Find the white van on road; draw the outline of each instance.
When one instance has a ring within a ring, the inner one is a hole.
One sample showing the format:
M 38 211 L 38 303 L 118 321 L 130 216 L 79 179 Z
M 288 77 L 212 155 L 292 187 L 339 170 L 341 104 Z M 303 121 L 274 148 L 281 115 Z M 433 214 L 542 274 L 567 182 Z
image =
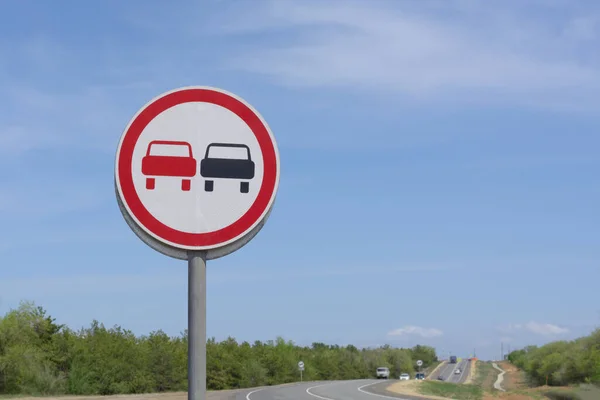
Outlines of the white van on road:
M 377 369 L 377 379 L 389 379 L 390 372 L 388 367 L 380 367 L 378 368 Z

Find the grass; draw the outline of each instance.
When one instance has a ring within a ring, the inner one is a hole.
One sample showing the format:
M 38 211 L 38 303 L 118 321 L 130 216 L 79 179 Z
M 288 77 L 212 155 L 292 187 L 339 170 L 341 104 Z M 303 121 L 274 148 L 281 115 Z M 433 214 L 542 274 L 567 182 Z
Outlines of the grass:
M 480 400 L 483 396 L 483 391 L 480 387 L 473 385 L 458 384 L 445 382 L 431 381 L 424 381 L 419 384 L 419 390 L 420 394 L 444 397 L 459 400 Z
M 494 368 L 491 363 L 477 360 L 476 363 L 476 374 L 472 381 L 472 385 L 479 387 L 484 390 L 491 392 L 495 390 L 493 386 L 497 378 L 499 371 Z

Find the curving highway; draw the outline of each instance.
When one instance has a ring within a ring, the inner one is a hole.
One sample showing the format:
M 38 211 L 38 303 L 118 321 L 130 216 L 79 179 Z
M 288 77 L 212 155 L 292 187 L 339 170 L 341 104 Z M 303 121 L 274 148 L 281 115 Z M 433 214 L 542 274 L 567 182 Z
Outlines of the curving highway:
M 433 380 L 437 380 L 440 375 L 443 379 L 443 381 L 455 383 L 464 383 L 468 377 L 470 372 L 471 363 L 467 360 L 461 360 L 460 362 L 453 364 L 448 363 L 444 365 L 438 370 L 437 375 L 430 378 Z M 460 374 L 455 374 L 455 369 L 460 369 Z
M 425 398 L 416 396 L 397 395 L 386 392 L 385 388 L 391 384 L 394 380 L 388 380 L 384 381 L 372 379 L 366 379 L 362 380 L 318 382 L 309 382 L 290 385 L 259 388 L 253 390 L 240 392 L 236 395 L 235 400 L 376 400 L 384 398 L 395 400 L 422 400 Z
M 235 400 L 375 400 L 379 399 L 424 400 L 424 397 L 397 394 L 388 392 L 386 388 L 396 380 L 390 380 L 362 379 L 363 380 L 339 381 L 317 381 L 297 383 L 242 390 L 235 393 L 230 399 Z M 440 374 L 445 382 L 463 383 L 469 375 L 471 362 L 462 359 L 459 363 L 443 365 L 432 379 L 437 379 Z M 458 374 L 454 373 L 457 368 L 462 371 Z

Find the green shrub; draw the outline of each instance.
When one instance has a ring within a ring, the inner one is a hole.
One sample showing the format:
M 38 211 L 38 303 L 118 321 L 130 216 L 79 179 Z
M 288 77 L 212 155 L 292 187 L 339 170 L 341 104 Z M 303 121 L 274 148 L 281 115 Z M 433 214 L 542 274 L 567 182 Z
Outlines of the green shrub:
M 552 342 L 540 347 L 530 346 L 523 349 L 511 352 L 508 357 L 513 364 L 525 371 L 530 381 L 535 385 L 543 385 L 547 383 L 551 386 L 561 386 L 585 383 L 600 384 L 600 329 L 596 329 L 591 335 L 570 341 L 560 341 Z
M 96 320 L 87 328 L 76 331 L 57 324 L 42 308 L 30 303 L 22 303 L 20 307 L 0 318 L 0 394 L 56 395 L 61 394 L 84 395 L 103 395 L 179 391 L 187 391 L 187 331 L 178 337 L 170 337 L 160 330 L 141 337 L 119 326 L 108 328 Z M 207 389 L 212 390 L 251 387 L 299 381 L 298 361 L 303 360 L 305 364 L 304 380 L 336 380 L 374 377 L 376 367 L 387 366 L 394 377 L 403 372 L 414 373 L 416 360 L 421 359 L 425 368 L 438 362 L 434 349 L 427 346 L 416 346 L 410 349 L 399 349 L 388 346 L 372 349 L 359 349 L 352 345 L 342 346 L 314 343 L 310 346 L 298 346 L 281 338 L 264 342 L 239 343 L 232 337 L 218 343 L 214 338 L 207 341 Z

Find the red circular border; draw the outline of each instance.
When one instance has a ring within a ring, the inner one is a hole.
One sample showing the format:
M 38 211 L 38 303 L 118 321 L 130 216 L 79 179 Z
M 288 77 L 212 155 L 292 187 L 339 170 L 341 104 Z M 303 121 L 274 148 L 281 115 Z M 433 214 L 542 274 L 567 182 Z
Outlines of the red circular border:
M 170 93 L 154 101 L 145 107 L 130 124 L 128 129 L 124 134 L 118 156 L 118 171 L 119 183 L 124 202 L 135 217 L 144 227 L 155 235 L 172 244 L 190 247 L 217 247 L 237 238 L 253 226 L 261 217 L 267 208 L 274 194 L 278 172 L 277 163 L 278 159 L 273 140 L 266 126 L 255 112 L 239 100 L 224 93 L 208 89 L 189 88 Z M 190 233 L 177 230 L 165 225 L 153 216 L 142 203 L 135 189 L 132 174 L 132 162 L 134 148 L 140 136 L 148 124 L 161 113 L 174 106 L 190 102 L 202 102 L 211 103 L 226 108 L 242 119 L 255 135 L 263 156 L 264 171 L 262 183 L 257 197 L 252 205 L 245 214 L 236 221 L 228 226 L 216 231 L 204 233 Z

